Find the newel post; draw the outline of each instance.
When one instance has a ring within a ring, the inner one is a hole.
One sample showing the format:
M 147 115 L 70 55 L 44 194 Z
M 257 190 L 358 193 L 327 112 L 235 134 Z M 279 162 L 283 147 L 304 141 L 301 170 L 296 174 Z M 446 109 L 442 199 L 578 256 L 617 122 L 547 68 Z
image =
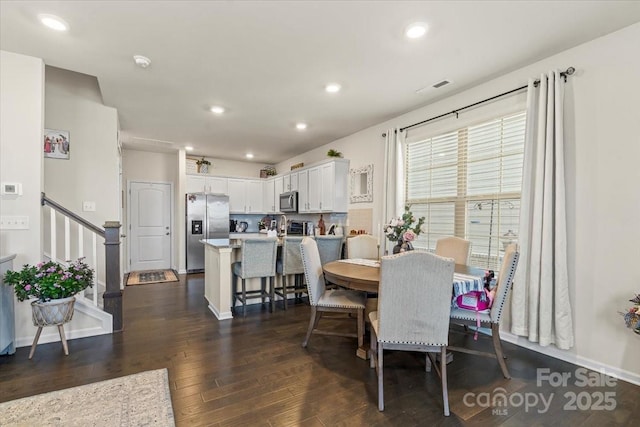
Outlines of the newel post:
M 120 286 L 121 277 L 120 274 L 120 230 L 121 224 L 117 221 L 108 221 L 104 224 L 105 234 L 105 275 L 106 289 L 103 296 L 104 302 L 104 310 L 112 315 L 113 321 L 113 332 L 117 332 L 122 331 L 123 327 L 122 292 Z

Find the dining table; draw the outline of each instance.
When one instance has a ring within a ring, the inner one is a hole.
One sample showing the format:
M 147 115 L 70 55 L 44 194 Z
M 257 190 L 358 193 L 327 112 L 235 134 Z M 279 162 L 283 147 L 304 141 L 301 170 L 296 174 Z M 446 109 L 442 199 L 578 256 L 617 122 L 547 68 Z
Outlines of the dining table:
M 378 289 L 380 280 L 380 262 L 376 260 L 362 259 L 341 259 L 324 264 L 323 269 L 325 280 L 330 283 L 343 287 L 369 293 L 378 293 Z M 484 289 L 484 280 L 485 270 L 481 268 L 467 265 L 456 264 L 454 270 L 454 275 L 452 285 L 452 300 L 458 296 L 473 291 Z M 368 359 L 368 352 L 366 348 L 358 348 L 356 354 L 359 358 Z

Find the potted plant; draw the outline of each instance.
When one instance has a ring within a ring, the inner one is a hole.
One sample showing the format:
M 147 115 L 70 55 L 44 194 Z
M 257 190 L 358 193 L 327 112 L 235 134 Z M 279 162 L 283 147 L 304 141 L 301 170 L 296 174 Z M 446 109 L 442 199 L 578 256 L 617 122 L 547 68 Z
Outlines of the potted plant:
M 208 168 L 211 164 L 211 162 L 202 157 L 201 159 L 196 161 L 197 166 L 198 170 L 197 171 L 202 174 L 207 174 L 208 172 Z
M 75 300 L 74 295 L 92 285 L 94 274 L 93 270 L 84 262 L 84 257 L 73 262 L 69 262 L 67 266 L 51 261 L 40 263 L 34 266 L 26 265 L 19 271 L 9 271 L 5 274 L 4 283 L 12 286 L 19 301 L 35 298 L 31 303 L 34 325 L 39 327 L 51 325 L 59 325 L 70 321 L 73 314 L 73 307 Z
M 342 153 L 336 150 L 332 149 L 330 149 L 329 151 L 328 149 L 327 156 L 330 157 L 341 158 L 343 157 Z

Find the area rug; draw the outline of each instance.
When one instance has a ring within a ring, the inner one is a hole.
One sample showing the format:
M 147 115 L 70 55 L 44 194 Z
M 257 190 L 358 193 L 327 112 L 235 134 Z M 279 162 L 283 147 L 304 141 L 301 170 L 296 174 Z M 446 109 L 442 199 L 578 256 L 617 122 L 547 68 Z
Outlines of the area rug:
M 157 283 L 172 282 L 179 281 L 177 273 L 174 270 L 168 269 L 166 270 L 159 270 L 137 271 L 132 272 L 128 274 L 126 285 L 137 285 L 144 284 Z
M 167 426 L 175 426 L 168 381 L 167 369 L 159 369 L 108 380 L 19 399 L 0 404 L 0 425 L 5 426 L 139 426 L 144 425 Z

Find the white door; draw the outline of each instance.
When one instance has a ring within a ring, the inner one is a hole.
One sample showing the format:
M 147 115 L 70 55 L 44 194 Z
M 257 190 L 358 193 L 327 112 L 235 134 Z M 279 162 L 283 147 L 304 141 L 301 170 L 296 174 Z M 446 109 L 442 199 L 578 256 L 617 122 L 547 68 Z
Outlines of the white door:
M 171 184 L 165 183 L 153 183 L 131 182 L 129 194 L 130 258 L 130 271 L 161 269 L 171 269 Z

